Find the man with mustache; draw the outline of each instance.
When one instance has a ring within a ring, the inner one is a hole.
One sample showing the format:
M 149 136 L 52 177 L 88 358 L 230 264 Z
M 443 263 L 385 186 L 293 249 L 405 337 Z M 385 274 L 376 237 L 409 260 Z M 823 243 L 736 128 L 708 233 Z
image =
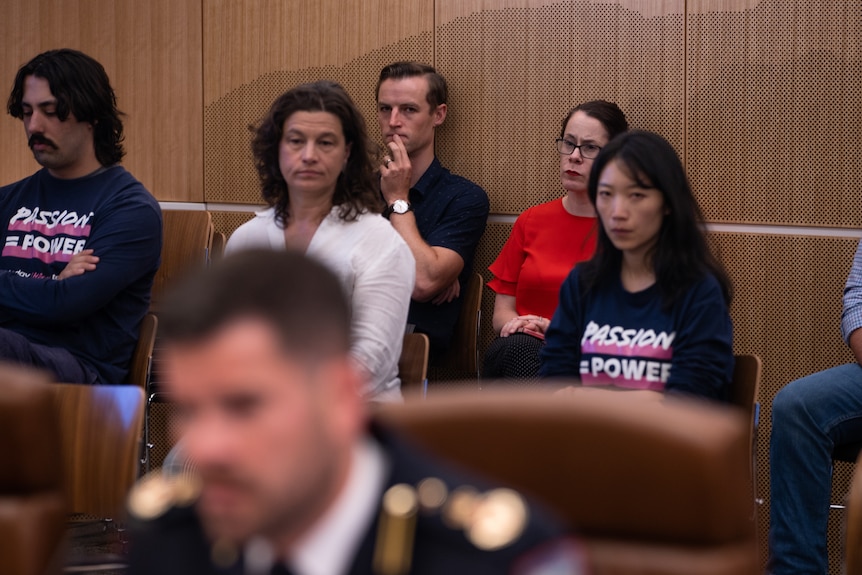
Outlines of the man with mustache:
M 104 68 L 94 59 L 76 50 L 62 49 L 41 53 L 19 69 L 6 107 L 10 115 L 23 121 L 27 142 L 42 169 L 31 176 L 0 189 L 0 227 L 3 236 L 0 275 L 0 359 L 50 370 L 58 381 L 74 383 L 124 383 L 138 334 L 138 327 L 149 306 L 150 291 L 160 258 L 162 231 L 160 206 L 141 184 L 119 164 L 123 156 L 123 127 L 115 96 Z
M 381 192 L 388 208 L 385 214 L 410 247 L 416 261 L 416 279 L 408 319 L 417 332 L 428 334 L 430 340 L 432 361 L 447 349 L 453 334 L 462 302 L 459 295 L 472 273 L 475 250 L 484 231 L 489 211 L 488 196 L 478 185 L 445 169 L 435 154 L 435 131 L 446 118 L 448 89 L 444 78 L 431 66 L 414 62 L 396 62 L 385 67 L 380 74 L 376 93 L 379 127 L 388 149 L 380 169 Z
M 549 561 L 566 561 L 564 573 L 580 574 L 580 558 L 575 548 L 557 538 L 557 527 L 512 490 L 468 491 L 458 475 L 368 420 L 367 404 L 361 396 L 362 372 L 350 355 L 350 309 L 338 279 L 322 265 L 296 251 L 251 250 L 229 256 L 182 284 L 167 300 L 160 312 L 165 387 L 178 413 L 174 428 L 198 478 L 165 478 L 160 471 L 143 479 L 129 497 L 133 519 L 129 575 L 267 574 L 326 575 L 486 574 L 529 573 Z M 476 507 L 449 505 L 460 493 Z M 538 555 L 528 552 L 543 543 Z

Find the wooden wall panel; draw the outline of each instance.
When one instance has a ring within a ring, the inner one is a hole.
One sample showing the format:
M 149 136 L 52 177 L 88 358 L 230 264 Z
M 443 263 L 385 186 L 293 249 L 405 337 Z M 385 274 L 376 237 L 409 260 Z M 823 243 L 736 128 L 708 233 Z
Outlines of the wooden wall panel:
M 245 2 L 207 2 L 204 17 L 206 98 L 204 130 L 206 200 L 212 202 L 260 203 L 259 185 L 251 162 L 249 125 L 257 122 L 278 95 L 296 84 L 325 78 L 341 82 L 365 114 L 371 136 L 379 139 L 374 91 L 380 68 L 393 61 L 403 59 L 433 61 L 433 0 L 406 2 L 394 0 L 359 0 L 351 3 L 338 0 L 298 0 L 290 3 L 277 0 L 249 0 Z
M 57 1 L 8 0 L 4 5 L 4 16 L 0 21 L 3 43 L 0 54 L 0 83 L 4 107 L 0 130 L 0 183 L 10 183 L 39 169 L 24 141 L 22 124 L 5 114 L 5 103 L 17 69 L 35 55 L 45 50 L 66 47 L 82 50 L 97 59 L 105 66 L 118 98 L 118 107 L 128 115 L 124 119 L 127 155 L 123 163 L 159 200 L 202 201 L 202 122 L 201 15 L 200 0 L 152 0 L 145 2 L 102 0 L 73 0 Z
M 517 213 L 532 205 L 560 196 L 559 157 L 552 142 L 559 134 L 561 120 L 574 104 L 601 97 L 618 103 L 634 126 L 660 131 L 681 151 L 684 143 L 684 1 L 665 1 L 662 17 L 646 17 L 638 5 L 655 12 L 656 2 L 601 3 L 578 0 L 545 4 L 533 1 L 470 2 L 466 5 L 460 0 L 437 0 L 437 66 L 450 83 L 450 114 L 438 134 L 438 154 L 449 168 L 476 181 L 490 193 L 492 213 Z
M 0 148 L 0 185 L 11 183 L 35 171 L 39 167 L 27 146 L 22 122 L 9 116 L 6 111 L 6 104 L 13 82 L 15 74 L 20 66 L 39 51 L 39 31 L 38 10 L 36 15 L 31 14 L 33 3 L 25 0 L 8 1 L 9 6 L 4 9 L 4 15 L 0 20 L 0 84 Z
M 208 70 L 205 82 L 205 104 L 209 105 L 239 86 L 251 83 L 263 75 L 277 71 L 343 66 L 358 57 L 430 30 L 433 25 L 433 3 L 427 0 L 406 2 L 396 0 L 320 1 L 246 0 L 242 2 L 215 0 L 205 2 L 204 10 L 205 42 L 204 68 Z
M 862 142 L 862 3 L 831 0 L 764 1 L 751 8 L 751 2 L 731 2 L 725 11 L 712 0 L 690 0 L 687 39 L 688 140 L 687 157 L 690 177 L 708 218 L 713 221 L 859 226 L 862 222 L 862 164 L 858 161 Z
M 852 198 L 862 178 L 852 156 L 860 141 L 860 3 L 806 0 L 789 3 L 743 0 L 718 2 L 620 1 L 471 0 L 406 3 L 379 0 L 332 4 L 252 0 L 244 3 L 211 2 L 206 4 L 206 104 L 243 112 L 223 149 L 239 141 L 239 156 L 220 149 L 206 165 L 219 172 L 207 184 L 210 200 L 257 201 L 254 194 L 229 191 L 235 183 L 240 191 L 254 185 L 254 176 L 232 177 L 248 161 L 246 125 L 256 120 L 263 108 L 253 83 L 271 73 L 298 72 L 268 88 L 267 99 L 293 83 L 326 75 L 352 83 L 336 71 L 365 54 L 389 47 L 400 54 L 405 40 L 427 32 L 433 5 L 436 48 L 422 42 L 428 53 L 408 56 L 434 61 L 452 83 L 451 116 L 440 132 L 439 153 L 449 166 L 486 186 L 495 212 L 513 213 L 560 194 L 554 152 L 548 143 L 557 133 L 559 119 L 573 103 L 594 96 L 618 100 L 637 127 L 653 128 L 670 138 L 690 166 L 693 182 L 710 220 L 850 226 L 860 219 Z M 823 150 L 821 166 L 806 168 L 810 162 L 792 162 L 800 138 Z M 225 104 L 221 99 L 239 90 L 247 90 L 243 105 Z M 727 147 L 727 134 L 733 134 L 741 144 Z M 810 201 L 808 189 L 818 189 L 817 201 Z M 212 124 L 228 118 L 216 110 Z M 308 37 L 327 37 L 323 43 L 307 42 Z M 680 19 L 687 6 L 687 23 Z

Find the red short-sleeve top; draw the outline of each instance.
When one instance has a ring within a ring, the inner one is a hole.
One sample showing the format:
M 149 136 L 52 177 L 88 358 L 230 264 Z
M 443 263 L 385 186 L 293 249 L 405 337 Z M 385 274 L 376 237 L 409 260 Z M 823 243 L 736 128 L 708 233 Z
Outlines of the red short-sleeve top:
M 515 296 L 516 310 L 519 315 L 532 314 L 550 318 L 557 307 L 559 291 L 562 283 L 576 263 L 589 259 L 595 250 L 596 240 L 596 218 L 570 215 L 563 206 L 562 198 L 529 208 L 518 217 L 509 238 L 497 258 L 489 268 L 495 277 L 487 284 L 496 293 Z

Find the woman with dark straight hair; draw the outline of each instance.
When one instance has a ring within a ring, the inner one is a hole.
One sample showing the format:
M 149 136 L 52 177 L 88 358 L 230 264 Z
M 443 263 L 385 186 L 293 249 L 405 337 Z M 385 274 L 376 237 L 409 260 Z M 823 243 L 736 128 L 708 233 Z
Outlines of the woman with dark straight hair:
M 703 232 L 703 219 L 680 160 L 670 143 L 659 135 L 643 131 L 632 131 L 619 136 L 606 145 L 594 162 L 587 191 L 599 217 L 596 253 L 591 260 L 577 266 L 565 281 L 560 291 L 560 304 L 550 324 L 542 354 L 542 376 L 578 378 L 583 385 L 604 385 L 635 389 L 684 393 L 719 400 L 726 400 L 733 369 L 732 326 L 728 310 L 732 289 L 725 270 L 709 249 Z

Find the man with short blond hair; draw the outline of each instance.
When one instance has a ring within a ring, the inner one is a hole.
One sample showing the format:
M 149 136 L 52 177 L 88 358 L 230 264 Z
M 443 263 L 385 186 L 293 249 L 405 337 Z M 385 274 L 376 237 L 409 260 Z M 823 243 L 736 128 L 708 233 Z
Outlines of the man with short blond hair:
M 437 357 L 447 349 L 455 328 L 462 301 L 460 294 L 472 274 L 474 254 L 485 228 L 489 210 L 488 196 L 478 185 L 445 169 L 435 154 L 435 132 L 446 118 L 448 91 L 445 79 L 431 66 L 414 62 L 395 62 L 381 70 L 376 93 L 379 126 L 388 151 L 380 168 L 380 185 L 390 221 L 411 248 L 417 265 L 416 281 L 408 321 L 417 331 L 428 335 L 432 345 L 432 358 Z

